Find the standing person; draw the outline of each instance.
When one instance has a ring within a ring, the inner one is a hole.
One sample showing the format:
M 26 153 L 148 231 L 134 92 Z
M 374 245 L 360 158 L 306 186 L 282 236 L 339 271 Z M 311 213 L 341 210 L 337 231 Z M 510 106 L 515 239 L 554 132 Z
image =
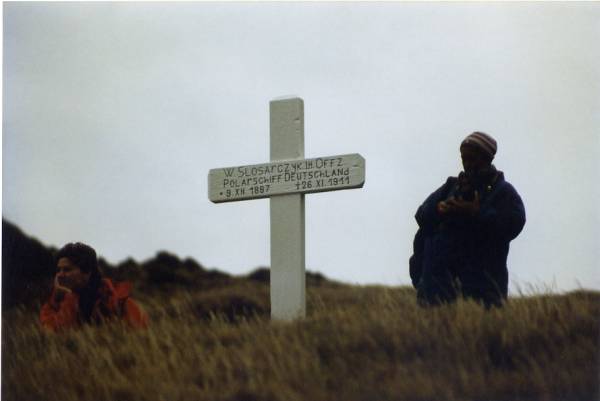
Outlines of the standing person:
M 414 252 L 409 261 L 412 282 L 417 291 L 417 297 L 420 305 L 432 305 L 454 301 L 458 295 L 484 303 L 485 307 L 500 306 L 507 297 L 508 287 L 508 271 L 506 262 L 509 250 L 509 244 L 521 231 L 525 223 L 525 212 L 523 202 L 514 187 L 505 180 L 503 172 L 497 170 L 492 162 L 497 151 L 497 142 L 484 132 L 473 132 L 461 142 L 460 150 L 464 171 L 457 177 L 449 177 L 444 185 L 431 194 L 418 209 L 415 217 L 419 227 L 413 243 Z
M 85 323 L 99 324 L 107 321 L 120 320 L 132 327 L 143 328 L 148 327 L 148 316 L 138 304 L 129 297 L 130 283 L 113 283 L 110 279 L 102 277 L 98 268 L 97 258 L 95 250 L 89 246 L 81 243 L 69 243 L 59 250 L 56 256 L 57 266 L 57 272 L 54 279 L 54 285 L 51 297 L 43 306 L 40 313 L 40 319 L 43 327 L 52 331 L 58 331 L 78 327 Z

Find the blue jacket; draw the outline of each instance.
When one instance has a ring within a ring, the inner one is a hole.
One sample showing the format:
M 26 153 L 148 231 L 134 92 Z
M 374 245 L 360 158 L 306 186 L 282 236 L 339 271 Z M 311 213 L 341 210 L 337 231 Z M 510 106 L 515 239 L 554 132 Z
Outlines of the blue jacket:
M 459 179 L 455 177 L 449 177 L 444 185 L 431 194 L 418 209 L 415 217 L 419 227 L 414 240 L 414 253 L 409 260 L 411 281 L 423 299 L 431 299 L 438 297 L 444 300 L 451 300 L 456 296 L 457 282 L 464 296 L 471 296 L 487 303 L 498 303 L 499 299 L 507 297 L 508 281 L 507 258 L 509 250 L 509 244 L 521 231 L 525 223 L 525 212 L 523 202 L 514 187 L 504 179 L 504 174 L 498 171 L 493 180 L 479 189 L 480 199 L 480 211 L 475 217 L 443 217 L 437 211 L 437 204 L 450 196 L 457 190 Z

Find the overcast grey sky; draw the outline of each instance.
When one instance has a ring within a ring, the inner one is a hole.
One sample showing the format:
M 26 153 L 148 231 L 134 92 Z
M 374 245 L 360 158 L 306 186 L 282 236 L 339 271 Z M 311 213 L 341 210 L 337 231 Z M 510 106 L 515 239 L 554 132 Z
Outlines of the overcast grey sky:
M 528 216 L 524 231 L 512 244 L 508 262 L 512 286 L 545 285 L 561 290 L 583 287 L 600 289 L 599 199 L 600 165 L 600 3 L 253 3 L 4 3 L 2 215 L 45 243 L 56 246 L 76 240 L 89 243 L 110 262 L 117 263 L 130 256 L 143 261 L 163 249 L 237 275 L 269 264 L 269 204 L 267 199 L 213 205 L 207 198 L 207 175 L 210 168 L 269 162 L 269 100 L 294 93 L 305 100 L 305 157 L 360 153 L 366 160 L 366 183 L 362 189 L 306 195 L 306 268 L 351 283 L 409 284 L 408 263 L 416 226 L 413 216 L 419 204 L 449 176 L 460 172 L 459 144 L 468 133 L 480 129 L 496 137 L 499 147 L 495 163 L 522 195 Z

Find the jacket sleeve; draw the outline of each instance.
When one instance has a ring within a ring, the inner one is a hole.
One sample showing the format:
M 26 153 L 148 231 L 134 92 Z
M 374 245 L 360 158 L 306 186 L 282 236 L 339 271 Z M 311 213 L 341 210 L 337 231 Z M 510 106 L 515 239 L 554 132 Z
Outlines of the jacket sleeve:
M 507 241 L 510 241 L 517 237 L 522 230 L 526 221 L 525 210 L 522 200 L 518 193 L 509 183 L 505 183 L 502 191 L 495 200 L 481 209 L 479 215 L 475 216 L 475 221 L 481 230 L 485 231 L 489 234 L 500 237 Z
M 60 302 L 55 300 L 55 293 L 53 292 L 49 300 L 43 306 L 40 313 L 40 319 L 42 327 L 51 331 L 55 332 L 77 326 L 78 297 L 74 294 L 70 293 L 65 294 L 64 298 Z
M 428 197 L 418 209 L 416 213 L 415 218 L 419 226 L 428 232 L 440 223 L 441 219 L 439 214 L 437 211 L 437 204 L 446 198 L 452 186 L 457 179 L 453 177 L 449 177 L 445 184 L 444 184 L 431 194 Z
M 409 259 L 409 272 L 413 286 L 417 289 L 422 273 L 423 265 L 424 247 L 425 237 L 429 235 L 434 228 L 442 221 L 437 211 L 437 204 L 446 198 L 451 188 L 455 183 L 456 178 L 449 177 L 446 182 L 429 196 L 417 210 L 415 217 L 419 227 L 413 241 L 413 254 Z
M 124 311 L 123 318 L 128 325 L 135 328 L 147 328 L 149 324 L 149 318 L 147 314 L 140 305 L 136 303 L 133 299 L 127 298 L 124 305 Z
M 415 289 L 417 288 L 422 274 L 423 266 L 424 241 L 423 234 L 423 229 L 419 228 L 416 233 L 413 242 L 413 255 L 409 259 L 409 272 L 413 286 Z

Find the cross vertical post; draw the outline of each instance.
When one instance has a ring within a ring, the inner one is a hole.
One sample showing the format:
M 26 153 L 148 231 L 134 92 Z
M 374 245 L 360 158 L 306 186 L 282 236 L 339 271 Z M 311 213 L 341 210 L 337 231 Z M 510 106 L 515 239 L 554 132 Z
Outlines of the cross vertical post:
M 304 159 L 304 101 L 297 97 L 276 98 L 270 102 L 270 163 L 237 166 L 211 169 L 208 175 L 208 196 L 210 201 L 215 203 L 239 201 L 264 198 L 270 198 L 270 218 L 271 254 L 270 285 L 271 319 L 283 321 L 292 321 L 306 316 L 305 239 L 305 194 L 356 188 L 362 188 L 365 181 L 365 159 L 358 153 Z
M 306 311 L 305 256 L 305 197 L 303 193 L 274 196 L 270 198 L 270 213 L 271 259 L 270 282 L 271 318 L 278 320 L 292 320 L 305 317 Z M 270 162 L 285 160 L 304 160 L 304 107 L 303 100 L 298 97 L 270 101 Z

